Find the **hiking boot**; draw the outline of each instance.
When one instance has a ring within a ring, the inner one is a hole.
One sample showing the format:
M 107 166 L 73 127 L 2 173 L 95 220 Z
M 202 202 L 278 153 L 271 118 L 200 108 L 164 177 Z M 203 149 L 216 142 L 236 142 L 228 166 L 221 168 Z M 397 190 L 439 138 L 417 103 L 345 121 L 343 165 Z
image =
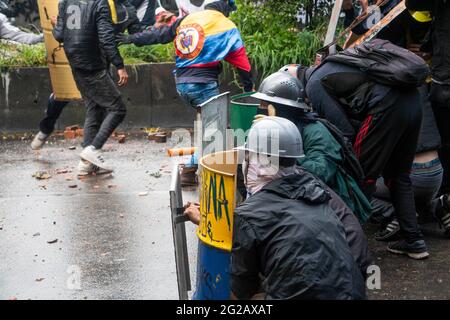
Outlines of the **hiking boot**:
M 400 228 L 399 223 L 397 219 L 393 219 L 390 223 L 388 223 L 386 227 L 380 231 L 375 234 L 375 239 L 378 241 L 384 241 L 389 242 L 397 240 L 400 232 Z
M 429 254 L 424 240 L 417 240 L 411 243 L 404 240 L 400 240 L 400 241 L 390 244 L 387 249 L 391 253 L 407 255 L 409 257 L 413 259 L 419 260 L 427 258 Z
M 42 133 L 40 130 L 35 136 L 31 144 L 31 147 L 33 150 L 37 150 L 42 148 L 46 141 L 49 136 L 48 134 Z
M 181 185 L 182 187 L 189 186 L 194 186 L 198 184 L 197 173 L 196 175 L 197 167 L 198 166 L 192 166 L 186 167 L 188 166 L 181 165 L 181 172 L 180 176 L 181 180 Z
M 113 168 L 105 161 L 102 155 L 102 151 L 101 150 L 97 150 L 94 146 L 89 146 L 85 148 L 84 148 L 80 155 L 81 158 L 93 164 L 98 167 L 108 171 L 113 172 Z
M 439 224 L 444 230 L 444 236 L 448 238 L 450 238 L 450 205 L 449 196 L 450 195 L 446 194 L 439 197 L 439 201 L 441 202 L 443 210 L 443 216 L 439 218 Z

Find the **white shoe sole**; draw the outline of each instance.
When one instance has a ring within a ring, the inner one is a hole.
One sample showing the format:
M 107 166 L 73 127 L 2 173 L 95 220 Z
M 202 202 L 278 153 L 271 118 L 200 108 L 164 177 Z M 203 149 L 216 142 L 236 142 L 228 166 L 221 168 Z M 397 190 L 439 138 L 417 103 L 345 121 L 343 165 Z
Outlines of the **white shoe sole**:
M 80 154 L 80 156 L 83 160 L 87 161 L 104 170 L 110 171 L 109 173 L 113 172 L 113 169 L 108 167 L 103 167 L 103 165 L 101 162 L 97 161 L 96 157 L 92 157 L 88 154 L 89 155 L 86 155 L 83 150 Z
M 45 145 L 46 141 L 46 138 L 45 140 L 41 140 L 37 138 L 34 138 L 31 144 L 31 146 L 30 144 L 32 150 L 38 150 L 43 149 L 41 148 Z
M 398 250 L 392 249 L 388 247 L 387 250 L 392 253 L 402 255 L 406 255 L 411 258 L 416 260 L 420 260 L 425 259 L 430 256 L 428 252 L 416 253 L 412 253 Z

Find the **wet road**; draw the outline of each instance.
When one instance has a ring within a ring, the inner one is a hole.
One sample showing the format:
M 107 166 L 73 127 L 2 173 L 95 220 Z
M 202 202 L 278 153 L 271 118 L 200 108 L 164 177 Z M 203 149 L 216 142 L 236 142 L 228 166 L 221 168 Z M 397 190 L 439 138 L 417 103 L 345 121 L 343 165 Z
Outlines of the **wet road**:
M 0 299 L 174 299 L 178 298 L 169 207 L 170 170 L 174 160 L 166 156 L 166 145 L 150 142 L 144 139 L 128 139 L 124 145 L 112 140 L 106 147 L 106 157 L 111 160 L 117 171 L 111 176 L 95 177 L 79 181 L 74 174 L 80 148 L 77 141 L 56 141 L 39 153 L 28 150 L 28 141 L 0 142 Z M 425 261 L 413 261 L 407 258 L 392 255 L 386 252 L 385 244 L 370 240 L 370 244 L 381 270 L 381 289 L 368 291 L 371 299 L 450 299 L 450 240 L 445 240 L 435 226 L 431 225 L 427 227 L 427 240 L 430 248 L 431 258 Z M 195 227 L 189 223 L 187 231 L 193 286 L 195 282 L 196 248 Z M 45 180 L 37 180 L 31 176 L 39 170 L 46 170 L 52 176 Z M 193 191 L 184 194 L 185 200 L 195 200 Z M 371 240 L 374 228 L 369 226 L 367 230 Z M 77 145 L 77 150 L 68 150 L 71 145 Z
M 75 169 L 81 149 L 77 142 L 60 141 L 47 147 L 38 154 L 28 149 L 28 142 L 0 142 L 0 253 L 0 299 L 16 298 L 21 299 L 178 299 L 168 196 L 172 159 L 166 156 L 165 145 L 141 139 L 119 144 L 114 141 L 106 146 L 106 157 L 111 160 L 117 171 L 111 176 L 102 176 L 81 180 L 77 180 Z M 191 264 L 195 265 L 196 244 L 193 227 L 190 223 L 188 230 Z M 40 169 L 52 174 L 50 179 L 38 180 L 31 176 Z M 68 150 L 71 145 L 77 145 L 77 150 Z

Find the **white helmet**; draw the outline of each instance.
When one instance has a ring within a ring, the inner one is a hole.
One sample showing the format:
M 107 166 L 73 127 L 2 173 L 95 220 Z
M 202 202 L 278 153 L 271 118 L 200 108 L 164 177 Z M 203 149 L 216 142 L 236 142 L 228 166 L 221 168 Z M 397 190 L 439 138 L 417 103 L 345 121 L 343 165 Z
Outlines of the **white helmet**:
M 254 123 L 250 129 L 245 145 L 236 149 L 253 152 L 258 154 L 262 154 L 284 158 L 299 158 L 304 157 L 303 144 L 301 135 L 296 125 L 292 122 L 284 118 L 271 116 L 268 116 Z

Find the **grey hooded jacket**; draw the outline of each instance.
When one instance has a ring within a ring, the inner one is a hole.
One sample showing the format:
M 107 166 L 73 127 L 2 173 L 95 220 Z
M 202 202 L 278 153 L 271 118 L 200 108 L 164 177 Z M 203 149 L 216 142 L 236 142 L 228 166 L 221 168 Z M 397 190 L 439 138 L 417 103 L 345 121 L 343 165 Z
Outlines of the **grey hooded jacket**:
M 16 27 L 11 24 L 6 16 L 0 13 L 0 39 L 8 40 L 24 44 L 33 45 L 38 43 L 43 42 L 43 35 L 41 34 L 39 35 L 22 31 Z

